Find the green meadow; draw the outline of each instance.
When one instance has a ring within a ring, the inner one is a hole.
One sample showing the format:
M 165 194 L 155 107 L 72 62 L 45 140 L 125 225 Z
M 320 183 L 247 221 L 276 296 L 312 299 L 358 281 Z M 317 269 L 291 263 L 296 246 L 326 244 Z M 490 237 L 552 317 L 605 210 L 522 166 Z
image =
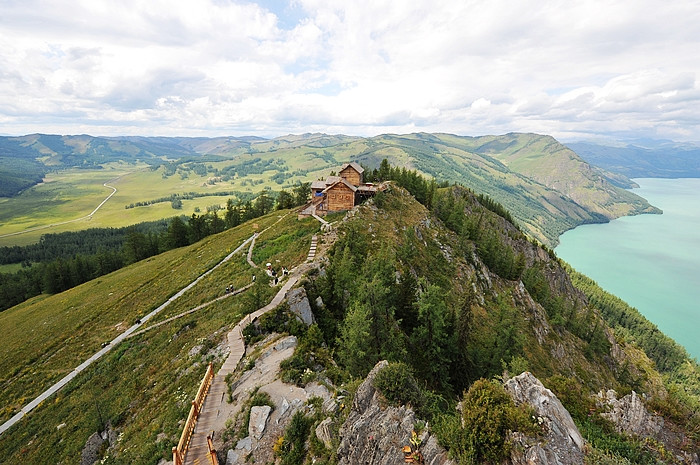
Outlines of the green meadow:
M 50 462 L 77 463 L 86 440 L 93 432 L 104 429 L 107 422 L 119 429 L 130 446 L 122 461 L 155 464 L 161 458 L 167 458 L 179 438 L 180 422 L 186 418 L 189 405 L 209 361 L 220 363 L 211 350 L 222 342 L 227 331 L 245 314 L 256 309 L 251 289 L 126 340 L 118 345 L 0 437 L 0 455 L 10 463 L 43 462 L 51 455 Z M 291 268 L 304 261 L 312 237 L 319 229 L 319 223 L 314 219 L 298 220 L 293 212 L 277 211 L 184 248 L 173 250 L 135 264 L 57 295 L 43 295 L 0 313 L 0 330 L 4 335 L 0 351 L 0 383 L 3 399 L 0 421 L 6 421 L 23 406 L 100 349 L 102 343 L 111 340 L 178 291 L 215 265 L 254 233 L 270 226 L 256 241 L 254 259 L 265 260 Z M 247 248 L 219 267 L 145 325 L 146 327 L 221 296 L 229 283 L 239 288 L 249 283 L 253 272 L 259 275 L 255 299 L 267 303 L 276 290 L 266 285 L 262 269 L 252 270 L 245 260 Z

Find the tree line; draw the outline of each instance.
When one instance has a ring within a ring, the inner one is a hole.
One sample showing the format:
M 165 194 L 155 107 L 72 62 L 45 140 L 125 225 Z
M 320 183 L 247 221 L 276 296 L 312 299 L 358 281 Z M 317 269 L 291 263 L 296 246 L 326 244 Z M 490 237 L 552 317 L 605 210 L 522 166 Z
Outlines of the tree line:
M 234 196 L 243 200 L 250 200 L 254 198 L 254 194 L 250 193 L 234 191 L 218 191 L 216 192 L 187 192 L 180 194 L 176 193 L 154 199 L 135 202 L 125 205 L 124 209 L 129 209 L 137 207 L 153 205 L 159 203 L 168 202 L 175 203 L 179 201 L 179 207 L 173 207 L 176 208 L 181 208 L 182 204 L 182 200 L 191 200 L 196 198 L 216 196 Z
M 169 250 L 194 243 L 212 234 L 216 234 L 268 213 L 274 209 L 285 209 L 304 204 L 309 196 L 309 183 L 298 183 L 291 192 L 281 191 L 275 196 L 264 189 L 254 201 L 228 200 L 223 216 L 214 210 L 199 215 L 194 212 L 190 217 L 178 216 L 165 220 L 123 228 L 93 229 L 81 232 L 44 235 L 38 244 L 22 247 L 7 247 L 3 248 L 16 263 L 23 262 L 29 265 L 14 273 L 0 273 L 0 312 L 42 293 L 58 293 L 131 264 Z

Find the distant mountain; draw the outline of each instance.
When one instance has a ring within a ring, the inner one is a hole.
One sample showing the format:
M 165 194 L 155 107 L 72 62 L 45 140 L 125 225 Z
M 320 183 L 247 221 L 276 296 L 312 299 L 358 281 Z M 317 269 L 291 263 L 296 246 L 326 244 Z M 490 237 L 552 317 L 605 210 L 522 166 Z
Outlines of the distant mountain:
M 623 146 L 604 145 L 588 142 L 567 143 L 566 145 L 589 163 L 602 168 L 631 178 L 644 177 L 669 178 L 692 177 L 700 177 L 700 147 L 689 145 L 683 145 L 668 141 L 655 141 L 642 140 Z
M 7 180 L 0 196 L 11 196 L 40 181 L 48 170 L 72 168 L 98 168 L 109 162 L 144 163 L 154 166 L 169 165 L 163 176 L 175 175 L 177 167 L 189 161 L 222 162 L 210 168 L 211 174 L 228 182 L 254 174 L 263 176 L 259 181 L 274 189 L 288 187 L 295 182 L 313 180 L 346 162 L 356 161 L 375 168 L 385 157 L 392 165 L 413 169 L 442 181 L 461 184 L 492 197 L 506 207 L 527 233 L 550 246 L 554 246 L 562 233 L 581 224 L 607 221 L 625 215 L 659 212 L 642 198 L 625 190 L 635 185 L 625 176 L 591 166 L 574 152 L 551 137 L 534 134 L 510 134 L 499 136 L 465 137 L 447 134 L 382 135 L 370 138 L 314 133 L 266 139 L 254 137 L 191 138 L 185 137 L 95 137 L 86 135 L 66 136 L 36 134 L 19 137 L 0 137 L 0 176 Z M 174 192 L 162 192 L 166 196 Z

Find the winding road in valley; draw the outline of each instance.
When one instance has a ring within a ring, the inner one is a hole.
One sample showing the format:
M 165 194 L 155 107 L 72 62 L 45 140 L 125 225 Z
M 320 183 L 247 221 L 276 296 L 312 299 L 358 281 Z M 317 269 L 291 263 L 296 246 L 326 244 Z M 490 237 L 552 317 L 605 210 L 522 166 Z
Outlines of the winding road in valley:
M 63 225 L 90 219 L 92 219 L 93 215 L 117 192 L 117 188 L 108 184 L 120 179 L 123 175 L 104 183 L 103 186 L 114 190 L 90 213 L 82 217 L 66 221 L 48 224 L 10 233 L 0 235 L 0 238 L 15 236 L 39 230 L 47 229 Z

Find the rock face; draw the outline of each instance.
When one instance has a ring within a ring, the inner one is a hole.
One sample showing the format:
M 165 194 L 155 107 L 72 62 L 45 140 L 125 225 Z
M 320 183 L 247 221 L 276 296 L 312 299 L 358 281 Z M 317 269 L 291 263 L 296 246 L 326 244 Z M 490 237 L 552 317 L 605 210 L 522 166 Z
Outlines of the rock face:
M 248 427 L 249 431 L 249 435 L 256 439 L 260 439 L 265 429 L 268 418 L 272 408 L 267 405 L 263 406 L 252 406 L 250 414 L 250 419 Z
M 688 441 L 684 434 L 666 423 L 662 417 L 651 413 L 647 410 L 642 400 L 634 391 L 618 400 L 617 394 L 613 389 L 606 392 L 601 391 L 597 397 L 598 405 L 610 409 L 601 415 L 608 419 L 614 424 L 617 431 L 626 434 L 646 438 L 651 438 L 664 444 L 665 448 L 676 456 L 677 462 L 696 465 L 700 465 L 700 459 L 697 452 L 690 452 L 684 451 L 682 445 Z
M 93 433 L 87 440 L 81 452 L 81 465 L 92 465 L 99 462 L 105 441 L 109 445 L 114 445 L 118 436 L 108 421 L 105 431 Z
M 646 409 L 641 399 L 634 391 L 620 399 L 617 399 L 617 393 L 613 389 L 606 392 L 600 392 L 598 395 L 598 403 L 610 407 L 610 411 L 600 414 L 604 417 L 612 421 L 615 425 L 618 432 L 622 432 L 643 437 L 654 437 L 660 432 L 664 425 L 664 421 L 662 417 L 650 414 Z
M 305 325 L 309 326 L 315 322 L 315 320 L 305 289 L 302 287 L 290 290 L 287 294 L 287 299 L 290 311 L 294 313 Z
M 322 441 L 325 446 L 330 449 L 332 446 L 332 436 L 331 429 L 332 421 L 330 418 L 326 418 L 316 427 L 315 432 L 316 435 L 319 440 Z
M 373 381 L 379 371 L 389 364 L 385 360 L 375 366 L 357 390 L 348 418 L 340 429 L 341 442 L 338 451 L 339 465 L 371 464 L 376 465 L 399 465 L 405 463 L 402 447 L 409 444 L 416 418 L 413 410 L 404 406 L 382 408 L 380 404 L 381 396 L 373 386 Z M 422 438 L 423 444 L 420 449 L 424 457 L 426 465 L 455 465 L 447 456 L 447 452 L 437 444 L 437 440 L 425 432 Z
M 517 404 L 526 403 L 533 407 L 547 430 L 544 440 L 540 441 L 518 434 L 512 435 L 516 445 L 513 449 L 511 460 L 513 464 L 584 464 L 584 440 L 568 412 L 554 394 L 529 372 L 525 372 L 505 382 L 505 387 Z

